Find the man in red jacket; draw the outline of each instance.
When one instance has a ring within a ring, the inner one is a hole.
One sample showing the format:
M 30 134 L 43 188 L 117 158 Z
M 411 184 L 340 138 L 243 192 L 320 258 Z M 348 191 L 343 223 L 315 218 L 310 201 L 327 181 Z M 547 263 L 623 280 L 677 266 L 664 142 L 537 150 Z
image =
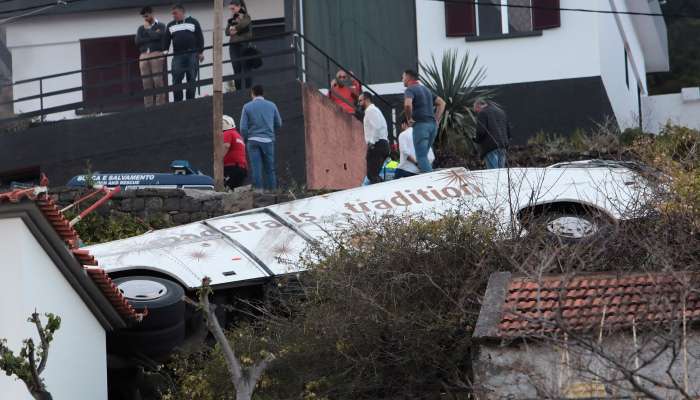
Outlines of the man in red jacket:
M 231 189 L 241 186 L 247 176 L 247 162 L 245 144 L 240 134 L 236 128 L 235 121 L 229 116 L 223 115 L 223 129 L 224 149 L 225 153 L 224 160 L 224 173 L 226 180 L 226 185 Z
M 353 114 L 356 110 L 356 104 L 360 94 L 361 86 L 359 82 L 351 78 L 347 72 L 343 70 L 339 70 L 336 75 L 336 79 L 332 80 L 330 89 L 327 96 L 331 99 L 348 113 Z

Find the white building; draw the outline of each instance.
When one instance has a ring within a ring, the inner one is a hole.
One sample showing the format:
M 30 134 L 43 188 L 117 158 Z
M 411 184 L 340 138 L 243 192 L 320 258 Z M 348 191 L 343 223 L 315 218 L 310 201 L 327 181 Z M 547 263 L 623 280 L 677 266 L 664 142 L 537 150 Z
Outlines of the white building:
M 127 80 L 139 74 L 137 62 L 119 69 L 111 69 L 100 76 L 100 71 L 84 74 L 79 70 L 107 64 L 121 63 L 138 58 L 138 52 L 134 43 L 134 36 L 138 27 L 143 24 L 139 11 L 143 5 L 153 5 L 155 16 L 166 25 L 172 18 L 170 14 L 173 1 L 165 0 L 136 1 L 104 0 L 90 0 L 53 8 L 37 14 L 19 18 L 4 25 L 6 32 L 6 44 L 12 56 L 12 81 L 17 82 L 49 75 L 75 71 L 67 75 L 43 80 L 41 89 L 38 81 L 15 85 L 13 89 L 15 99 L 38 95 L 40 91 L 47 92 L 76 88 L 88 83 L 95 84 L 109 80 Z M 274 28 L 282 22 L 283 31 L 284 0 L 249 0 L 249 12 L 258 21 L 266 22 Z M 201 23 L 206 47 L 212 44 L 213 13 L 212 2 L 199 0 L 182 1 L 188 15 L 195 17 Z M 63 105 L 83 101 L 88 93 L 79 90 L 45 98 L 43 108 Z M 20 113 L 38 110 L 41 105 L 38 99 L 15 103 L 14 112 Z M 0 5 L 0 12 L 4 9 L 11 10 L 33 4 L 44 5 L 45 1 L 30 0 L 26 2 L 16 1 Z M 140 89 L 141 83 L 136 79 L 131 86 L 122 84 L 107 89 L 110 93 L 128 91 L 130 87 Z M 75 111 L 52 114 L 49 119 L 75 118 Z M 211 67 L 200 69 L 200 79 L 211 78 Z M 211 50 L 206 50 L 204 63 L 210 63 L 212 59 Z M 200 96 L 211 94 L 211 87 L 203 87 Z M 222 15 L 223 27 L 230 16 L 226 9 Z M 231 74 L 231 64 L 225 64 L 224 74 Z M 140 99 L 134 99 L 134 104 L 140 104 Z M 229 58 L 225 50 L 224 60 Z M 99 97 L 100 92 L 92 92 Z
M 0 293 L 0 338 L 7 339 L 7 345 L 17 355 L 24 339 L 32 338 L 36 344 L 40 343 L 36 327 L 26 321 L 33 312 L 38 312 L 45 324 L 44 313 L 53 313 L 61 318 L 61 326 L 50 346 L 46 368 L 41 376 L 54 399 L 84 399 L 107 400 L 107 367 L 106 332 L 125 326 L 125 321 L 135 316 L 134 310 L 129 308 L 121 295 L 101 270 L 87 271 L 82 265 L 91 263 L 91 256 L 76 250 L 77 235 L 59 215 L 57 207 L 44 193 L 38 195 L 31 189 L 0 194 L 0 253 L 3 259 L 0 274 L 3 289 Z M 23 382 L 0 373 L 0 396 L 4 399 L 23 400 L 32 398 Z
M 319 11 L 319 0 L 301 0 L 303 4 L 305 34 L 318 42 L 341 62 L 369 79 L 382 94 L 400 94 L 404 90 L 399 80 L 402 69 L 415 66 L 414 58 L 425 64 L 434 54 L 438 59 L 445 50 L 456 49 L 478 58 L 478 65 L 486 68 L 485 85 L 499 88 L 498 101 L 505 106 L 518 131 L 525 131 L 525 138 L 541 130 L 565 134 L 579 127 L 591 126 L 592 121 L 598 122 L 606 116 L 614 117 L 622 128 L 639 126 L 640 97 L 648 93 L 646 73 L 668 71 L 669 65 L 666 27 L 663 17 L 605 13 L 614 12 L 661 13 L 658 0 L 479 0 L 480 5 L 430 0 L 415 0 L 415 10 L 399 11 L 402 2 L 397 0 L 369 6 L 370 10 L 362 13 L 340 7 L 340 17 L 326 25 L 318 24 L 320 12 L 335 16 L 332 9 Z M 361 25 L 359 35 L 344 31 L 344 22 L 352 20 Z M 362 46 L 348 50 L 347 40 L 361 42 Z M 565 11 L 567 9 L 589 9 L 603 12 Z M 413 40 L 416 45 L 402 46 Z
M 640 97 L 647 94 L 646 73 L 669 70 L 666 26 L 662 16 L 618 14 L 623 12 L 660 13 L 659 0 L 481 0 L 462 4 L 437 0 L 362 0 L 353 2 L 337 0 L 248 0 L 248 7 L 255 21 L 275 25 L 277 30 L 298 30 L 338 63 L 328 62 L 306 45 L 306 75 L 322 88 L 340 65 L 353 71 L 381 94 L 400 96 L 403 90 L 399 77 L 404 69 L 413 68 L 448 49 L 468 50 L 488 72 L 484 84 L 499 88 L 498 101 L 506 108 L 514 125 L 516 136 L 521 142 L 539 131 L 567 134 L 578 128 L 589 128 L 608 117 L 614 117 L 622 128 L 639 126 Z M 138 10 L 145 2 L 155 6 L 157 16 L 164 22 L 170 21 L 168 0 L 134 1 L 93 0 L 51 10 L 6 24 L 7 46 L 11 52 L 13 82 L 133 58 L 136 53 L 130 38 L 140 23 Z M 43 91 L 59 90 L 116 78 L 76 74 L 43 80 Z M 210 2 L 184 2 L 189 14 L 198 18 L 204 29 L 206 44 L 211 44 L 212 11 Z M 82 90 L 45 99 L 44 108 L 84 100 Z M 14 86 L 14 99 L 39 94 L 38 81 Z M 39 109 L 38 99 L 15 104 L 15 113 Z M 75 116 L 73 111 L 50 116 L 54 119 Z M 116 79 L 124 79 L 139 72 L 132 69 Z M 201 70 L 202 79 L 210 77 L 211 68 Z M 211 88 L 203 88 L 201 95 L 209 94 Z M 232 73 L 228 63 L 223 74 Z M 581 12 L 581 8 L 602 12 Z
M 558 15 L 548 15 L 550 26 L 538 30 L 532 27 L 538 11 L 546 14 L 547 10 L 508 8 L 501 8 L 501 38 L 492 34 L 493 40 L 479 40 L 481 27 L 477 21 L 474 41 L 448 37 L 439 29 L 430 29 L 430 23 L 444 17 L 444 3 L 427 0 L 417 0 L 418 28 L 418 53 L 421 61 L 450 47 L 464 48 L 479 58 L 479 63 L 488 69 L 485 85 L 506 85 L 539 83 L 543 85 L 569 85 L 571 79 L 586 80 L 592 85 L 601 81 L 614 115 L 621 127 L 638 126 L 639 96 L 648 93 L 646 73 L 668 71 L 669 65 L 666 26 L 662 17 L 635 16 L 618 14 L 589 13 L 574 11 L 560 11 Z M 533 6 L 571 8 L 626 12 L 660 13 L 659 1 L 653 0 L 533 0 Z M 519 33 L 511 20 L 518 18 L 523 19 L 523 12 L 525 21 Z M 522 103 L 531 102 L 560 101 L 565 99 L 528 99 Z M 501 3 L 530 4 L 530 0 L 508 0 Z M 532 28 L 533 36 L 517 37 Z M 581 98 L 572 102 L 572 106 L 591 99 Z M 483 6 L 476 10 L 477 15 Z
M 674 125 L 678 125 L 700 130 L 700 87 L 682 88 L 680 93 L 656 95 L 643 97 L 642 101 L 643 105 L 643 109 L 642 114 L 644 118 L 643 125 L 645 132 L 658 133 L 668 124 Z

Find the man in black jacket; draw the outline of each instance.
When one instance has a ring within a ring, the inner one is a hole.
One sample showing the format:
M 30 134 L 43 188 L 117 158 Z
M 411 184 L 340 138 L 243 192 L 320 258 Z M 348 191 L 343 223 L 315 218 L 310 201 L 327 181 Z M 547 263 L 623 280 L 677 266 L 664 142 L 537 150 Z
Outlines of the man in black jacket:
M 479 146 L 480 152 L 480 156 L 484 159 L 487 169 L 501 168 L 505 168 L 507 156 L 506 152 L 511 139 L 511 133 L 508 119 L 504 111 L 499 107 L 482 99 L 477 99 L 474 104 L 474 110 L 477 114 L 476 138 L 476 142 Z
M 198 63 L 204 60 L 203 50 L 204 46 L 204 40 L 202 30 L 198 21 L 191 17 L 185 17 L 185 9 L 181 4 L 177 4 L 172 7 L 173 20 L 168 24 L 164 38 L 164 44 L 163 48 L 167 51 L 172 40 L 173 48 L 172 73 L 173 85 L 181 84 L 186 75 L 188 85 L 186 91 L 186 99 L 193 99 L 195 96 L 195 87 L 193 84 L 197 75 Z M 181 90 L 174 90 L 174 101 L 182 101 L 183 95 Z
M 165 59 L 163 51 L 163 38 L 165 34 L 166 28 L 164 24 L 160 22 L 154 17 L 152 8 L 147 6 L 142 9 L 140 13 L 144 21 L 143 25 L 139 26 L 135 38 L 135 42 L 139 49 L 140 54 L 139 61 L 139 66 L 144 90 L 148 90 L 156 88 L 160 88 L 164 87 L 163 71 L 165 64 Z M 159 105 L 165 104 L 166 100 L 166 93 L 159 93 L 155 95 L 155 103 L 153 95 L 144 96 L 144 103 L 145 107 L 149 107 L 154 104 Z

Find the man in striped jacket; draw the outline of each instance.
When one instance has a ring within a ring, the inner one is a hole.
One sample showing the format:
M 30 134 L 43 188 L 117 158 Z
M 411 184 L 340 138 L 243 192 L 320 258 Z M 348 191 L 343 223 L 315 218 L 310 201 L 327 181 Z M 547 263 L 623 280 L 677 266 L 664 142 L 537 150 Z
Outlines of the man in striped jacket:
M 197 74 L 198 64 L 204 60 L 203 50 L 204 46 L 204 40 L 201 26 L 197 20 L 189 16 L 185 17 L 185 9 L 181 4 L 177 4 L 172 7 L 173 20 L 168 24 L 166 29 L 163 48 L 166 52 L 173 43 L 172 75 L 173 85 L 181 84 L 186 75 L 188 85 L 186 89 L 186 99 L 193 99 L 195 96 L 195 88 L 194 83 Z M 183 97 L 182 89 L 176 89 L 174 92 L 174 101 L 182 101 Z

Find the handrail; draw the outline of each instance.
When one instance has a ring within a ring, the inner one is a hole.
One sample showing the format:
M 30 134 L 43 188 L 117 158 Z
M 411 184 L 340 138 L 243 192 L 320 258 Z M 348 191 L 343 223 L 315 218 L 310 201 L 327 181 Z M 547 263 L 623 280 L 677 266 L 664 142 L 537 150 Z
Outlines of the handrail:
M 342 68 L 341 64 L 302 34 L 298 32 L 293 33 L 302 38 L 306 44 L 308 44 L 316 50 L 327 59 L 331 61 L 336 65 Z M 370 93 L 372 93 L 375 97 L 379 99 L 385 104 L 390 107 L 393 105 L 385 99 L 368 85 L 365 84 L 350 71 L 344 68 L 342 69 L 354 79 L 358 81 L 362 87 L 366 87 Z
M 87 87 L 81 86 L 57 90 L 36 95 L 33 95 L 15 99 L 11 101 L 0 102 L 0 105 L 13 104 L 48 97 L 79 91 L 81 91 L 86 88 L 89 89 L 93 89 L 107 87 L 119 83 L 125 83 L 140 82 L 144 76 L 139 76 L 128 79 L 116 79 L 107 81 L 103 81 Z M 245 61 L 259 57 L 262 58 L 291 54 L 295 53 L 294 49 L 287 49 L 266 53 L 259 56 L 250 56 L 238 58 L 235 62 Z M 200 68 L 212 67 L 213 63 L 199 65 Z M 225 64 L 229 64 L 233 62 L 232 60 L 227 60 L 222 62 Z M 159 74 L 151 74 L 151 76 L 157 75 Z
M 35 82 L 41 80 L 51 79 L 81 73 L 104 69 L 107 69 L 139 62 L 140 58 L 136 58 L 111 64 L 106 64 L 85 68 L 59 73 L 21 80 L 8 84 L 0 85 L 0 87 L 4 87 Z M 287 31 L 279 33 L 261 36 L 251 39 L 244 40 L 236 43 L 245 43 L 263 41 L 270 39 L 292 35 L 296 31 Z M 167 52 L 166 54 L 151 58 L 153 59 L 174 57 L 172 56 L 176 55 L 174 52 Z M 177 53 L 178 55 L 198 52 L 198 50 L 191 50 Z M 213 46 L 204 46 L 203 51 L 213 49 Z M 228 42 L 223 44 L 223 47 L 227 47 L 232 44 Z
M 340 69 L 344 71 L 352 78 L 358 82 L 362 88 L 364 88 L 373 95 L 375 99 L 384 104 L 391 111 L 391 115 L 385 117 L 388 123 L 387 126 L 389 133 L 390 142 L 394 142 L 397 138 L 398 134 L 396 131 L 395 121 L 393 120 L 395 111 L 395 106 L 378 93 L 367 84 L 366 84 L 353 73 L 346 68 L 322 49 L 299 32 L 295 32 L 294 35 L 303 41 L 325 58 L 326 62 L 325 68 L 327 71 L 327 77 L 330 91 L 330 71 L 327 70 L 330 68 L 329 61 L 336 65 Z M 299 46 L 298 52 L 303 56 L 307 56 L 309 52 L 303 49 Z M 318 64 L 313 58 L 307 57 L 305 61 Z M 346 100 L 339 97 L 346 103 L 348 103 Z M 301 65 L 298 68 L 303 69 Z M 305 73 L 308 71 L 304 70 L 302 71 Z M 323 69 L 323 66 L 318 66 Z
M 44 98 L 88 90 L 100 89 L 115 84 L 127 84 L 130 88 L 132 83 L 141 81 L 143 76 L 137 75 L 133 77 L 128 76 L 124 79 L 114 79 L 93 84 L 60 89 L 44 93 L 43 88 L 46 80 L 72 75 L 118 67 L 138 62 L 138 58 L 117 63 L 86 68 L 17 81 L 0 87 L 39 82 L 39 94 L 27 96 L 0 103 L 4 105 L 38 100 L 41 109 L 24 113 L 8 118 L 0 119 L 0 123 L 39 116 L 43 118 L 44 116 L 60 112 L 76 110 L 87 107 L 101 110 L 106 106 L 138 97 L 149 96 L 187 88 L 208 86 L 214 83 L 212 79 L 198 79 L 193 82 L 189 82 L 145 90 L 130 90 L 101 98 L 99 102 L 91 101 L 81 101 L 44 108 Z M 252 43 L 261 42 L 278 38 L 292 37 L 291 45 L 288 49 L 274 51 L 223 61 L 224 65 L 236 62 L 243 62 L 256 58 L 266 58 L 289 55 L 297 55 L 312 64 L 317 65 L 319 70 L 326 70 L 326 76 L 330 90 L 331 63 L 343 70 L 365 90 L 373 94 L 377 100 L 385 105 L 391 110 L 391 114 L 385 116 L 388 122 L 392 122 L 395 106 L 364 82 L 304 35 L 296 31 L 287 31 L 279 33 L 261 36 L 236 43 Z M 266 75 L 276 72 L 297 71 L 297 76 L 305 82 L 307 73 L 300 58 L 296 57 L 287 67 L 228 75 L 223 78 L 225 82 L 257 76 Z M 325 61 L 325 66 L 309 56 L 308 49 L 319 53 Z M 176 55 L 171 52 L 154 58 L 167 58 Z M 213 63 L 199 65 L 200 69 L 212 67 Z M 395 127 L 390 123 L 389 132 L 393 132 Z M 194 50 L 177 54 L 184 54 L 197 52 Z M 206 46 L 203 50 L 210 50 L 213 46 Z M 231 43 L 224 43 L 223 47 L 231 46 Z M 168 73 L 167 62 L 165 72 Z M 302 46 L 308 44 L 309 48 Z
M 123 94 L 104 98 L 99 104 L 99 106 L 111 105 L 126 100 L 151 94 L 168 93 L 174 90 L 183 90 L 187 88 L 207 86 L 213 84 L 212 78 L 198 80 L 191 83 L 186 82 L 142 91 L 132 94 Z M 83 107 L 93 105 L 89 102 L 81 101 L 24 113 L 20 115 L 4 119 L 0 119 L 1 123 L 25 119 L 54 113 L 79 109 Z M 222 81 L 225 82 L 242 79 L 249 77 L 262 76 L 277 73 L 296 70 L 296 66 L 291 65 L 289 66 L 244 73 L 227 75 L 222 77 Z

